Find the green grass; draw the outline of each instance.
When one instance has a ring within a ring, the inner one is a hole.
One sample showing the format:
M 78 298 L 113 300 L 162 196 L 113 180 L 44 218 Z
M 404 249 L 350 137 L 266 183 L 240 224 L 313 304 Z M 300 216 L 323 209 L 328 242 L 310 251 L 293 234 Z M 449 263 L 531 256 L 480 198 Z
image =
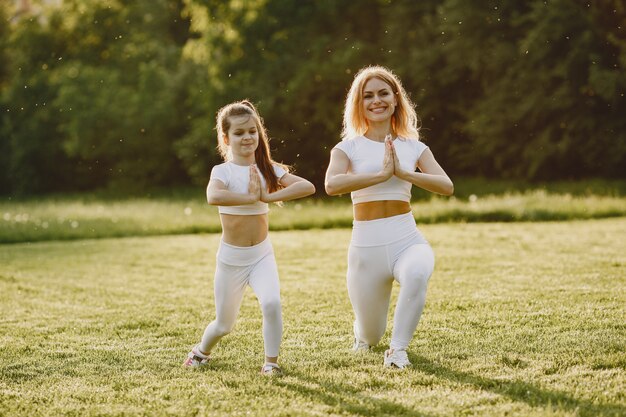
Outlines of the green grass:
M 203 192 L 196 190 L 195 194 L 165 195 L 115 199 L 108 197 L 83 195 L 0 201 L 0 243 L 10 243 L 111 237 L 220 232 L 220 225 L 217 209 L 206 204 Z M 610 195 L 558 194 L 539 189 L 530 191 L 504 194 L 469 195 L 465 198 L 458 197 L 446 198 L 433 197 L 428 200 L 416 198 L 413 203 L 414 215 L 419 223 L 545 221 L 601 218 L 626 216 L 626 195 Z M 314 228 L 322 229 L 352 226 L 352 211 L 348 196 L 331 199 L 311 198 L 288 203 L 283 207 L 271 206 L 271 230 L 302 230 Z
M 330 415 L 393 416 L 505 415 L 528 416 L 626 416 L 626 218 L 611 219 L 541 223 L 466 223 L 425 225 L 421 227 L 435 249 L 438 261 L 429 288 L 426 310 L 408 352 L 415 368 L 401 372 L 382 369 L 382 356 L 390 335 L 370 353 L 354 356 L 350 351 L 352 314 L 345 286 L 346 251 L 351 231 L 344 229 L 275 232 L 271 234 L 279 265 L 285 331 L 281 359 L 286 375 L 281 378 L 264 378 L 257 373 L 262 361 L 261 314 L 254 296 L 248 289 L 234 333 L 225 337 L 215 350 L 212 366 L 200 371 L 182 369 L 181 362 L 213 316 L 212 276 L 219 236 L 204 234 L 0 245 L 0 416 L 66 415 L 85 416 L 153 415 L 195 416 L 199 415 L 308 416 Z

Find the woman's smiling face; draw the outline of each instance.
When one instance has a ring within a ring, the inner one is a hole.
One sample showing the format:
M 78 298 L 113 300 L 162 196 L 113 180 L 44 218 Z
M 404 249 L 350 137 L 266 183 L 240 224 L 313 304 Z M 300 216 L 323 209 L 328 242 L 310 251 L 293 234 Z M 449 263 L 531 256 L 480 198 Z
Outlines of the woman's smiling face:
M 365 117 L 370 121 L 375 122 L 384 121 L 391 118 L 394 113 L 397 102 L 395 95 L 390 85 L 378 78 L 374 77 L 367 81 L 363 90 L 363 109 Z

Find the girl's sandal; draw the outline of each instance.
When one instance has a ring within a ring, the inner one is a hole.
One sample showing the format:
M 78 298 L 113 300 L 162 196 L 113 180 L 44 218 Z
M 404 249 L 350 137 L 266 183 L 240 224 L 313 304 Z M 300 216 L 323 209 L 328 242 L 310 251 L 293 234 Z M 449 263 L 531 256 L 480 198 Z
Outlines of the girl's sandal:
M 265 363 L 261 368 L 260 372 L 262 375 L 271 376 L 276 375 L 274 376 L 282 375 L 282 370 L 277 364 L 269 363 Z

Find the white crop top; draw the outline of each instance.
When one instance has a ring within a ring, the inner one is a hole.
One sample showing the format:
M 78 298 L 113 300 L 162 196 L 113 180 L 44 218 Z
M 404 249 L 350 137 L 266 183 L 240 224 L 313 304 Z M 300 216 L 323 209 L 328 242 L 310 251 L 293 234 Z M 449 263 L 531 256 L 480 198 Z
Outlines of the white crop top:
M 334 148 L 341 150 L 348 156 L 350 163 L 349 172 L 354 174 L 367 173 L 378 173 L 382 168 L 385 149 L 385 143 L 374 141 L 362 136 L 357 137 L 339 142 Z M 411 183 L 392 176 L 387 181 L 351 192 L 351 197 L 354 204 L 372 201 L 389 200 L 397 200 L 409 202 L 411 198 Z M 412 172 L 416 169 L 419 158 L 427 146 L 418 140 L 398 138 L 393 142 L 400 165 L 404 170 Z
M 244 194 L 248 192 L 250 173 L 250 166 L 244 166 L 238 165 L 230 161 L 214 166 L 211 172 L 210 180 L 220 180 L 226 187 L 228 191 Z M 259 201 L 251 204 L 232 206 L 218 206 L 218 212 L 222 214 L 243 215 L 251 215 L 264 214 L 269 212 L 269 207 L 267 203 Z M 287 173 L 282 167 L 273 164 L 274 172 L 279 179 Z M 266 182 L 264 177 L 259 173 L 262 187 L 266 187 Z

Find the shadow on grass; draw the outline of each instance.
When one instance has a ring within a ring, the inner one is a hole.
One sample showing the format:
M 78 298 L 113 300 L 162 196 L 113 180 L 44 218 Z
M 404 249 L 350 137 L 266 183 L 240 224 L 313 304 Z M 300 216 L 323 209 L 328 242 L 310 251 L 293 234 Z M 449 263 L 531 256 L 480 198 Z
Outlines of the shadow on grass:
M 459 371 L 448 368 L 434 362 L 422 356 L 410 355 L 413 366 L 423 372 L 428 373 L 438 378 L 444 378 L 454 382 L 471 385 L 485 391 L 489 391 L 509 398 L 517 402 L 524 402 L 533 407 L 550 407 L 573 412 L 581 416 L 621 416 L 626 415 L 626 407 L 615 403 L 596 404 L 588 400 L 575 398 L 571 394 L 560 391 L 554 391 L 540 388 L 530 383 L 518 380 L 508 381 L 497 380 L 483 377 L 466 372 Z
M 534 408 L 558 410 L 574 413 L 581 416 L 626 416 L 626 407 L 613 403 L 597 404 L 592 401 L 573 397 L 570 393 L 545 389 L 521 380 L 505 381 L 487 378 L 467 372 L 450 369 L 421 356 L 410 355 L 415 369 L 441 379 L 445 379 L 461 384 L 470 385 L 474 388 L 495 393 L 516 402 L 523 402 Z M 286 388 L 315 403 L 323 403 L 336 409 L 338 413 L 348 413 L 366 416 L 376 416 L 385 415 L 419 417 L 433 415 L 384 399 L 373 397 L 362 389 L 348 383 L 339 383 L 329 380 L 323 380 L 301 372 L 290 370 L 287 377 L 275 380 L 276 385 Z
M 336 408 L 338 414 L 349 413 L 364 416 L 397 416 L 424 417 L 435 416 L 432 414 L 424 413 L 385 399 L 376 398 L 349 384 L 332 382 L 328 380 L 321 380 L 312 376 L 290 370 L 287 377 L 275 380 L 275 385 L 288 389 L 308 399 L 314 403 L 323 403 Z

